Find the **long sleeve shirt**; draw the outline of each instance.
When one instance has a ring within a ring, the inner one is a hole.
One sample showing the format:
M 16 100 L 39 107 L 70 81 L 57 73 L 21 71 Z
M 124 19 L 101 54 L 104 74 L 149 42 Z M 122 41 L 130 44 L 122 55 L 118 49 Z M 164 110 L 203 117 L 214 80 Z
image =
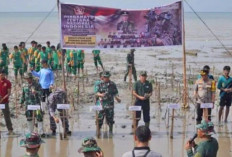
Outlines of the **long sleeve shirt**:
M 38 72 L 32 71 L 33 76 L 37 77 L 39 78 L 39 82 L 43 90 L 44 89 L 49 89 L 50 86 L 54 84 L 54 75 L 51 69 L 47 68 L 46 69 L 44 68 L 42 69 Z

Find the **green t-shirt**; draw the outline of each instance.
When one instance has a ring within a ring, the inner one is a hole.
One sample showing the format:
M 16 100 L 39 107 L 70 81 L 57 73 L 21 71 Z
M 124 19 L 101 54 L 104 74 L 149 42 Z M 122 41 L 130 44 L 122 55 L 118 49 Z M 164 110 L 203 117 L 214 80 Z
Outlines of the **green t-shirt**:
M 77 60 L 79 61 L 83 61 L 85 56 L 84 57 L 84 53 L 82 53 L 82 50 L 78 50 L 76 51 L 77 53 Z
M 46 47 L 46 52 L 51 54 L 52 52 L 52 51 L 51 47 Z
M 22 61 L 21 54 L 18 50 L 18 52 L 14 52 L 12 53 L 13 57 L 12 59 L 13 61 L 14 66 L 21 66 L 22 65 Z
M 44 60 L 45 58 L 48 62 L 49 57 L 47 56 L 49 56 L 48 53 L 49 52 L 46 52 L 40 51 L 40 61 Z
M 52 51 L 52 58 L 53 64 L 57 64 L 58 66 L 59 63 L 59 59 L 57 51 Z
M 0 66 L 4 66 L 7 65 L 8 55 L 9 55 L 8 52 L 9 51 L 5 51 L 1 50 L 0 55 Z
M 93 50 L 92 52 L 94 55 L 94 57 L 98 57 L 100 53 L 100 50 Z
M 152 84 L 148 81 L 146 79 L 145 83 L 141 83 L 140 79 L 139 81 L 135 82 L 133 88 L 134 91 L 140 96 L 145 96 L 145 94 L 148 94 L 152 92 L 153 91 Z

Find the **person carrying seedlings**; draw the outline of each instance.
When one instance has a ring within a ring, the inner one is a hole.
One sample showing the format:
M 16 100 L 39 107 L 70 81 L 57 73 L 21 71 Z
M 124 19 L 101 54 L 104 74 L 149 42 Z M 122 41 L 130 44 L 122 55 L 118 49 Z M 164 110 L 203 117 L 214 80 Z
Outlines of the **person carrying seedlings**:
M 38 123 L 38 132 L 41 137 L 45 137 L 43 126 L 43 114 L 41 109 L 36 111 L 28 110 L 28 105 L 40 105 L 41 92 L 41 87 L 38 81 L 34 80 L 31 71 L 24 76 L 24 78 L 27 82 L 24 85 L 22 89 L 22 95 L 20 101 L 21 106 L 25 105 L 26 109 L 25 116 L 26 114 L 28 129 L 29 133 L 31 133 L 34 131 L 34 127 L 35 123 L 33 118 L 36 118 Z
M 55 114 L 56 109 L 57 111 L 57 104 L 64 104 L 68 103 L 67 97 L 67 93 L 63 90 L 58 88 L 48 96 L 48 100 L 47 102 L 49 107 L 50 123 L 50 128 L 52 132 L 52 135 L 56 136 L 56 123 L 59 123 L 59 116 L 58 118 Z M 69 127 L 68 116 L 65 110 L 58 109 L 59 115 L 61 119 L 63 128 L 65 128 L 65 134 L 70 135 L 71 135 L 71 130 L 70 132 Z

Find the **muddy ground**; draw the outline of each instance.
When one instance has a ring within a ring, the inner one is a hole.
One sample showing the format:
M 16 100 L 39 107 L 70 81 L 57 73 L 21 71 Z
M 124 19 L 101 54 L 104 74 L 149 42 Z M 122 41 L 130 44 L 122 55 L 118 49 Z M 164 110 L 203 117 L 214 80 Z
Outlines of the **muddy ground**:
M 148 79 L 152 80 L 154 91 L 151 103 L 151 121 L 150 128 L 152 132 L 152 139 L 150 143 L 151 149 L 160 153 L 165 157 L 186 157 L 186 153 L 184 149 L 184 145 L 188 139 L 192 137 L 196 130 L 195 125 L 195 111 L 192 99 L 193 87 L 193 83 L 201 68 L 206 64 L 211 65 L 211 72 L 217 78 L 221 74 L 223 66 L 230 62 L 230 56 L 220 47 L 215 47 L 207 48 L 208 46 L 197 49 L 193 48 L 188 50 L 187 61 L 187 67 L 189 94 L 189 110 L 184 110 L 180 109 L 175 111 L 173 139 L 170 139 L 170 132 L 171 118 L 166 114 L 168 104 L 173 103 L 181 103 L 182 81 L 182 52 L 180 47 L 168 48 L 138 49 L 135 53 L 135 64 L 138 75 L 140 70 L 147 70 L 149 75 Z M 49 137 L 44 139 L 46 143 L 42 145 L 39 154 L 42 157 L 60 157 L 69 156 L 67 157 L 81 156 L 77 151 L 81 144 L 81 140 L 85 137 L 91 136 L 96 137 L 95 116 L 95 112 L 90 112 L 90 106 L 94 105 L 93 88 L 94 81 L 98 79 L 94 66 L 91 53 L 87 51 L 85 67 L 88 72 L 88 79 L 84 79 L 85 87 L 83 91 L 83 81 L 80 81 L 80 103 L 78 103 L 77 89 L 77 81 L 69 77 L 67 80 L 67 85 L 70 98 L 74 96 L 74 108 L 72 107 L 69 112 L 70 129 L 73 135 L 64 140 L 60 140 L 58 132 L 62 131 L 62 127 L 58 128 L 56 137 Z M 105 69 L 110 70 L 112 74 L 111 80 L 117 84 L 122 102 L 119 104 L 115 102 L 115 117 L 114 134 L 112 138 L 108 137 L 107 126 L 103 126 L 101 137 L 97 140 L 99 145 L 103 150 L 106 157 L 120 157 L 124 152 L 132 150 L 134 145 L 133 140 L 133 136 L 131 135 L 132 115 L 128 108 L 131 104 L 131 93 L 128 88 L 129 84 L 124 82 L 123 79 L 126 68 L 126 54 L 130 50 L 103 50 L 101 54 Z M 16 90 L 12 90 L 11 103 L 10 102 L 12 118 L 14 130 L 19 136 L 9 137 L 6 134 L 6 129 L 3 119 L 1 115 L 1 126 L 2 136 L 0 146 L 0 156 L 5 157 L 18 157 L 24 155 L 24 149 L 19 147 L 19 142 L 27 130 L 26 121 L 23 110 L 15 108 L 15 101 L 16 91 L 19 100 L 20 94 L 20 86 Z M 221 127 L 217 127 L 217 119 L 218 105 L 213 109 L 213 117 L 212 119 L 215 124 L 215 129 L 217 133 L 214 137 L 218 139 L 220 148 L 218 154 L 219 157 L 227 157 L 232 156 L 232 147 L 231 143 L 232 129 L 232 122 L 230 116 L 229 122 Z M 161 84 L 161 103 L 160 108 L 157 102 L 158 98 L 157 90 L 156 86 L 159 81 Z M 50 134 L 48 116 L 46 113 L 44 125 L 47 134 Z M 59 72 L 59 76 L 55 78 L 57 86 L 60 86 L 62 80 Z M 13 73 L 8 77 L 14 84 Z M 144 125 L 142 119 L 138 125 Z

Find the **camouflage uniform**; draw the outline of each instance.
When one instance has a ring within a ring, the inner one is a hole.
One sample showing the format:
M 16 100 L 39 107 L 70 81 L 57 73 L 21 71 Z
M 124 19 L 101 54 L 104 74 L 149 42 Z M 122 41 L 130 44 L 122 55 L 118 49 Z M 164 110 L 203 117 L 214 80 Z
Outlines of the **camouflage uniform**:
M 134 61 L 134 54 L 133 53 L 129 53 L 127 56 L 127 69 L 126 73 L 124 77 L 124 81 L 126 81 L 126 79 L 129 73 L 130 69 L 131 67 L 132 69 L 132 73 L 135 81 L 137 81 L 136 68 L 135 70 Z M 131 50 L 131 52 L 134 52 L 134 50 Z
M 50 129 L 53 131 L 55 131 L 57 127 L 56 128 L 56 124 L 53 117 L 55 114 L 55 112 L 57 108 L 57 104 L 62 104 L 67 103 L 67 94 L 64 90 L 58 89 L 52 93 L 48 96 L 48 102 L 50 117 Z M 62 124 L 63 128 L 65 124 L 65 128 L 67 132 L 69 129 L 69 124 L 68 120 L 66 116 L 67 116 L 66 111 L 63 112 L 63 110 L 58 110 L 59 112 L 60 117 L 61 117 Z
M 110 127 L 111 128 L 113 126 L 114 122 L 114 97 L 118 94 L 118 90 L 115 83 L 111 81 L 107 82 L 100 82 L 97 89 L 99 93 L 105 93 L 105 96 L 101 99 L 100 100 L 101 104 L 103 108 L 103 110 L 99 112 L 98 118 L 99 120 L 99 127 L 100 129 L 103 123 L 104 117 L 105 115 L 106 117 L 107 123 Z
M 41 87 L 39 83 L 37 81 L 33 80 L 32 79 L 32 83 L 30 85 L 28 82 L 23 86 L 21 100 L 20 99 L 20 104 L 24 104 L 26 108 L 26 112 L 25 113 L 28 123 L 29 131 L 32 132 L 34 127 L 32 123 L 33 112 L 38 122 L 38 125 L 41 125 L 40 130 L 41 135 L 43 132 L 42 124 L 43 120 L 43 115 L 42 110 L 32 111 L 31 110 L 27 110 L 28 105 L 40 105 L 41 91 Z M 33 79 L 31 73 L 30 73 L 24 78 L 29 78 Z M 36 93 L 33 93 L 34 92 Z

